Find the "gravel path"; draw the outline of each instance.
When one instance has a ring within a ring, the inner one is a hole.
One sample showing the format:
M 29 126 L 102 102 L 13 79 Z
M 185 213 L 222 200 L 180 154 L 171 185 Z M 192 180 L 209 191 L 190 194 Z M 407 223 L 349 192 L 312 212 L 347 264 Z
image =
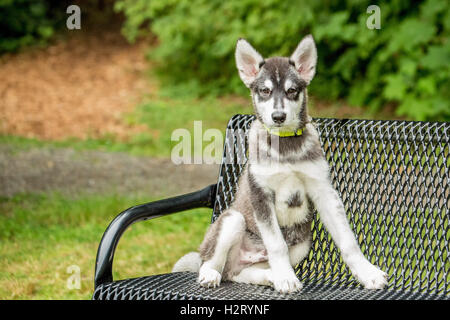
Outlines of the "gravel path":
M 6 145 L 0 145 L 0 196 L 10 197 L 16 194 L 27 192 L 33 193 L 57 191 L 67 195 L 74 195 L 82 193 L 92 193 L 101 194 L 110 193 L 147 194 L 152 197 L 159 197 L 176 195 L 197 190 L 217 181 L 219 165 L 175 165 L 168 159 L 161 159 L 132 156 L 122 153 L 112 153 L 96 151 L 78 151 L 68 148 L 34 148 L 27 150 L 19 149 Z
M 137 133 L 144 132 L 148 129 L 143 125 L 129 124 L 123 121 L 123 115 L 133 110 L 136 105 L 142 101 L 143 95 L 154 92 L 156 88 L 147 75 L 149 64 L 145 57 L 145 53 L 150 43 L 146 39 L 130 45 L 120 33 L 120 23 L 103 28 L 100 24 L 92 28 L 88 26 L 76 32 L 69 32 L 62 38 L 44 48 L 31 48 L 19 53 L 0 56 L 0 133 L 36 138 L 46 140 L 61 140 L 74 137 L 82 139 L 89 137 L 94 138 L 112 135 L 119 139 L 125 140 Z

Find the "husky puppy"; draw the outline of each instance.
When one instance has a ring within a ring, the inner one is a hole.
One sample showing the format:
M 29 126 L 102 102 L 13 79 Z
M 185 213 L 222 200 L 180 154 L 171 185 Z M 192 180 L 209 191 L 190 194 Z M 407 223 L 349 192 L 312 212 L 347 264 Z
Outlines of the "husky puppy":
M 310 121 L 307 111 L 307 87 L 315 74 L 317 53 L 313 37 L 309 34 L 300 42 L 291 57 L 273 57 L 265 60 L 245 39 L 239 39 L 236 46 L 235 59 L 240 78 L 250 90 L 256 117 L 249 131 L 249 159 L 240 177 L 234 201 L 209 228 L 198 253 L 190 253 L 181 258 L 174 266 L 173 271 L 188 271 L 199 272 L 198 281 L 202 286 L 215 287 L 223 280 L 272 286 L 281 293 L 288 293 L 300 290 L 303 286 L 292 269 L 306 257 L 311 248 L 311 233 L 312 211 L 316 208 L 324 225 L 330 233 L 344 260 L 357 280 L 369 289 L 381 289 L 387 284 L 386 273 L 370 263 L 363 255 L 349 226 L 341 199 L 331 183 L 328 164 L 321 147 L 318 132 Z

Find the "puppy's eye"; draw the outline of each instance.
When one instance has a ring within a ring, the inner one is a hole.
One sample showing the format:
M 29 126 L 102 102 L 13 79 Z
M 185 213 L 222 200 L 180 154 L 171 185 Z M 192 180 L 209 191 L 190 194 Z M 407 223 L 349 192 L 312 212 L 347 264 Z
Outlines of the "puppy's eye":
M 271 91 L 269 88 L 265 87 L 266 88 L 261 88 L 260 91 L 260 93 L 267 96 L 268 95 L 272 92 Z
M 293 94 L 297 93 L 297 89 L 291 87 L 291 88 L 288 89 L 286 93 L 289 95 L 295 95 Z

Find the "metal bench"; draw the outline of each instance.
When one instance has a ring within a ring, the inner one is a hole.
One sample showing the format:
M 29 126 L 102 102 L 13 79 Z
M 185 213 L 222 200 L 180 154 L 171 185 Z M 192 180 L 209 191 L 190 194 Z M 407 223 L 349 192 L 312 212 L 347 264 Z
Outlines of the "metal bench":
M 320 213 L 314 215 L 312 249 L 308 257 L 296 267 L 296 273 L 304 285 L 303 291 L 283 296 L 270 287 L 224 282 L 217 288 L 204 288 L 196 283 L 196 274 L 187 272 L 162 274 L 113 282 L 112 271 L 114 252 L 120 237 L 127 227 L 132 223 L 198 207 L 213 208 L 212 223 L 233 199 L 237 181 L 246 158 L 246 133 L 254 117 L 250 115 L 236 115 L 230 121 L 227 128 L 223 158 L 218 182 L 194 193 L 132 207 L 115 218 L 104 234 L 98 249 L 95 274 L 95 290 L 92 298 L 96 300 L 113 299 L 446 299 L 450 299 L 450 268 L 449 245 L 450 240 L 449 211 L 450 194 L 449 157 L 450 123 L 439 122 L 385 121 L 314 118 L 326 157 L 330 164 L 333 183 L 343 199 L 349 221 L 365 256 L 372 262 L 388 273 L 389 286 L 383 290 L 366 290 L 354 279 L 340 257 L 339 251 L 320 222 Z

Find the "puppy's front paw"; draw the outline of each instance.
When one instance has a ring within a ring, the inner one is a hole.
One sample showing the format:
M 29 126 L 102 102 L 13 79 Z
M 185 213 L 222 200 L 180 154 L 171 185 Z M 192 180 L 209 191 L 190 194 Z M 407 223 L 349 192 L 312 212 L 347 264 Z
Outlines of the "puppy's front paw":
M 293 272 L 279 273 L 275 274 L 274 272 L 270 280 L 271 280 L 275 289 L 279 292 L 283 294 L 289 293 L 296 292 L 301 290 L 303 286 L 302 284 L 296 276 L 294 272 L 292 271 Z
M 360 283 L 363 284 L 366 289 L 382 289 L 388 284 L 387 279 L 387 274 L 377 267 L 369 263 L 367 263 L 360 267 L 354 274 Z
M 221 281 L 221 274 L 217 271 L 209 267 L 203 266 L 202 266 L 199 271 L 199 275 L 198 280 L 199 284 L 202 286 L 210 288 L 211 287 L 215 288 L 219 286 Z

